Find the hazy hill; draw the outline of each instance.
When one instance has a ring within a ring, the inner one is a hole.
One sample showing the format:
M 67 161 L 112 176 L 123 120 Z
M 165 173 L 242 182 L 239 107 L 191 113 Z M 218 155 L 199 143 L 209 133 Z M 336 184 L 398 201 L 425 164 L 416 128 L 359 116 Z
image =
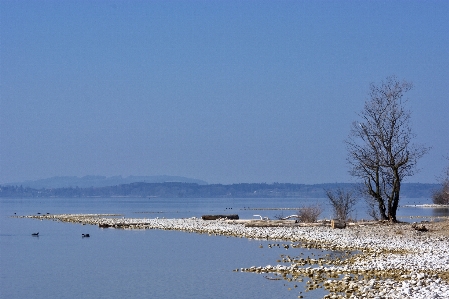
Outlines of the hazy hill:
M 25 188 L 41 189 L 77 187 L 81 188 L 96 187 L 103 187 L 127 184 L 138 182 L 151 183 L 180 182 L 181 183 L 194 183 L 200 185 L 205 185 L 207 182 L 200 180 L 177 176 L 169 176 L 165 175 L 157 176 L 130 176 L 126 177 L 118 176 L 113 176 L 111 177 L 90 175 L 81 177 L 73 176 L 60 176 L 37 180 L 2 184 L 4 186 L 21 186 Z

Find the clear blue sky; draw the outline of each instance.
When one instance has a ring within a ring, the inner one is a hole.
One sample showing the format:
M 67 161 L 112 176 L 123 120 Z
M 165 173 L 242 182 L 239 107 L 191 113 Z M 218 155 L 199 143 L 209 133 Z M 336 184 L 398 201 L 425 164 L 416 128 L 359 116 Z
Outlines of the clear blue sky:
M 417 142 L 431 146 L 433 150 L 418 163 L 421 172 L 406 182 L 434 182 L 448 164 L 449 144 L 449 1 L 98 1 L 4 1 L 0 2 L 1 103 L 0 108 L 0 183 L 39 179 L 55 176 L 113 175 L 177 175 L 205 180 L 210 183 L 271 182 L 307 183 L 350 182 L 344 142 L 367 97 L 370 83 L 377 83 L 392 75 L 413 82 L 415 87 L 407 96 Z

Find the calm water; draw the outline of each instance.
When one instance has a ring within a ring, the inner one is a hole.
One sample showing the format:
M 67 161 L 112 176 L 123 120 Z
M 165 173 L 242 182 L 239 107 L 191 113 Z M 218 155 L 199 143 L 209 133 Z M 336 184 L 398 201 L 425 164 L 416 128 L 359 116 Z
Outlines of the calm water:
M 41 213 L 118 213 L 127 217 L 168 218 L 199 217 L 204 214 L 239 214 L 241 218 L 252 218 L 256 214 L 271 218 L 282 213 L 286 216 L 295 211 L 249 210 L 247 208 L 293 207 L 319 203 L 325 208 L 322 216 L 330 218 L 331 212 L 324 199 L 215 199 L 170 199 L 114 198 L 64 199 L 46 198 L 42 199 L 0 199 L 0 298 L 9 298 L 208 298 L 297 298 L 300 290 L 305 298 L 318 298 L 326 294 L 321 290 L 305 293 L 304 288 L 305 283 L 289 283 L 285 281 L 269 280 L 258 274 L 234 272 L 237 268 L 255 266 L 276 265 L 282 254 L 293 255 L 319 253 L 313 250 L 268 248 L 267 244 L 272 242 L 170 231 L 147 230 L 143 231 L 107 229 L 90 226 L 39 220 L 11 218 L 11 214 L 26 215 Z M 397 215 L 425 215 L 448 214 L 449 211 L 436 211 L 431 209 L 401 208 Z M 431 202 L 424 199 L 407 199 L 400 204 L 417 204 Z M 367 217 L 362 207 L 357 207 L 356 218 Z M 81 238 L 82 233 L 90 233 L 90 238 Z M 32 232 L 40 232 L 39 237 L 31 237 Z

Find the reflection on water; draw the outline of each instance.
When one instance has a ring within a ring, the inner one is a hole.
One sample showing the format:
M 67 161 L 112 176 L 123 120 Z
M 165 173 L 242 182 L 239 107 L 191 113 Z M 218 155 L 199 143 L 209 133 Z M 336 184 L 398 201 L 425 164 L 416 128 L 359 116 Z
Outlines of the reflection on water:
M 430 204 L 428 203 L 410 203 L 410 201 L 404 203 L 404 205 L 399 207 L 398 212 L 398 219 L 401 219 L 401 221 L 411 222 L 418 221 L 415 219 L 421 219 L 429 221 L 438 221 L 439 219 L 443 219 L 449 217 L 449 207 L 441 207 L 427 206 L 423 206 L 423 204 Z
M 432 210 L 432 216 L 438 217 L 449 216 L 449 208 L 434 208 L 430 209 Z

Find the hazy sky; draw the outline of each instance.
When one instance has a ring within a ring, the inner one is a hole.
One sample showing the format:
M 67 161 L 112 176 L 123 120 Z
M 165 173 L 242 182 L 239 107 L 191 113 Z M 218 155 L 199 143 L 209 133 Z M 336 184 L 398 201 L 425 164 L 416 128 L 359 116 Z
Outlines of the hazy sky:
M 449 153 L 449 1 L 58 1 L 1 1 L 0 5 L 1 102 L 0 109 L 0 183 L 39 179 L 53 176 L 116 175 L 177 175 L 205 180 L 210 183 L 271 182 L 309 183 L 350 182 L 344 142 L 367 97 L 370 83 L 379 83 L 390 75 L 413 82 L 415 87 L 407 96 L 417 142 L 432 146 L 432 151 L 419 162 L 420 172 L 406 182 L 434 182 L 449 163 L 445 158 Z

